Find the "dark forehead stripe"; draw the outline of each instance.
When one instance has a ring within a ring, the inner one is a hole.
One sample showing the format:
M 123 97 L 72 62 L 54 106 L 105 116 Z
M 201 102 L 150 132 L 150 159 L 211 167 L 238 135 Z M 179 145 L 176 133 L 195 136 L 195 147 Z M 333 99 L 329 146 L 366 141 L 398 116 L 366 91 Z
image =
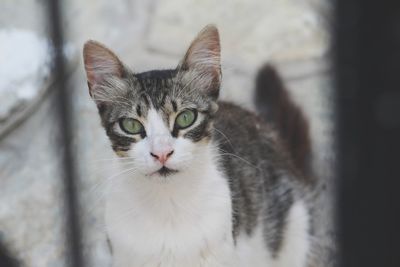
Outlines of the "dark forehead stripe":
M 150 99 L 146 93 L 144 92 L 143 92 L 137 97 L 136 106 L 133 106 L 134 111 L 135 110 L 138 117 L 144 117 L 144 119 L 147 115 L 147 113 L 151 105 Z
M 150 106 L 150 102 L 147 95 L 144 93 L 140 96 L 139 100 L 140 98 L 140 102 L 144 104 L 146 108 L 149 108 Z
M 140 73 L 134 75 L 139 79 L 170 79 L 176 76 L 176 75 L 178 71 L 175 69 L 171 69 L 169 70 L 153 70 Z
M 176 74 L 176 70 L 152 70 L 154 71 L 150 71 L 141 73 L 135 75 L 141 86 L 141 89 L 150 95 L 155 95 L 158 93 L 162 92 L 165 87 L 169 87 L 171 85 L 172 81 Z
M 172 100 L 171 101 L 171 102 L 173 109 L 174 112 L 177 112 L 177 105 L 176 101 Z
M 154 70 L 152 71 L 144 72 L 135 75 L 139 82 L 141 86 L 142 91 L 148 96 L 151 103 L 156 109 L 160 109 L 164 106 L 167 95 L 171 92 L 171 88 L 173 83 L 173 79 L 177 74 L 177 70 Z
M 138 105 L 136 107 L 136 112 L 139 117 L 141 117 L 142 116 L 141 107 L 142 106 Z
M 142 79 L 138 79 L 138 81 L 140 85 L 140 91 L 145 91 L 146 89 L 144 82 L 144 80 Z
M 165 92 L 162 92 L 162 94 L 160 98 L 158 98 L 159 100 L 157 104 L 156 102 L 156 106 L 161 107 L 163 107 L 165 105 L 165 101 L 167 96 L 167 92 L 163 91 Z

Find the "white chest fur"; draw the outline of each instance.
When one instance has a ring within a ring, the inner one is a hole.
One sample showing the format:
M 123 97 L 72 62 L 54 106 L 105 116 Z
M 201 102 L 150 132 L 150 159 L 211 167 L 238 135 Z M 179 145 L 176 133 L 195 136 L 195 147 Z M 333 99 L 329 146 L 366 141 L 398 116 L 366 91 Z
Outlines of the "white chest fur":
M 210 161 L 200 167 L 190 171 L 178 173 L 166 178 L 156 177 L 128 176 L 115 178 L 109 188 L 106 203 L 106 226 L 113 250 L 113 267 L 242 267 L 306 267 L 307 255 L 309 250 L 308 221 L 307 209 L 302 201 L 297 202 L 292 206 L 288 215 L 282 248 L 277 258 L 272 258 L 265 243 L 261 220 L 251 237 L 243 232 L 238 236 L 235 245 L 232 236 L 232 212 L 230 191 L 227 180 Z
M 210 163 L 207 168 L 173 175 L 167 181 L 163 181 L 159 178 L 139 177 L 120 177 L 113 182 L 108 193 L 106 208 L 106 226 L 113 249 L 114 267 L 158 266 L 162 267 L 215 266 L 233 266 L 234 247 L 232 238 L 231 213 L 231 199 L 227 181 L 219 172 L 214 165 Z

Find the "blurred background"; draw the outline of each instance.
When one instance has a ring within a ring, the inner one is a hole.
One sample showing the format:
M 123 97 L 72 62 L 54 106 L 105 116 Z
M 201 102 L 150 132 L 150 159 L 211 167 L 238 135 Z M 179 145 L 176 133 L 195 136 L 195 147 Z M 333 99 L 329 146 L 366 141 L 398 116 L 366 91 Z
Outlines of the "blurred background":
M 273 63 L 279 69 L 293 97 L 305 111 L 310 121 L 314 155 L 314 167 L 321 181 L 318 214 L 318 233 L 325 254 L 320 256 L 328 263 L 334 256 L 333 199 L 334 190 L 332 141 L 333 131 L 333 106 L 331 93 L 332 69 L 329 62 L 331 37 L 330 32 L 331 6 L 328 0 L 235 0 L 231 1 L 191 0 L 151 0 L 147 1 L 131 0 L 81 0 L 63 1 L 63 10 L 65 41 L 65 54 L 68 65 L 68 90 L 73 97 L 74 131 L 73 143 L 77 151 L 76 159 L 79 169 L 79 193 L 82 209 L 81 219 L 84 236 L 84 254 L 88 261 L 88 266 L 110 266 L 110 254 L 105 235 L 103 217 L 103 189 L 109 175 L 105 165 L 112 156 L 111 147 L 101 126 L 96 107 L 89 97 L 81 55 L 84 42 L 90 39 L 97 40 L 112 49 L 129 67 L 138 72 L 153 69 L 172 68 L 176 66 L 193 38 L 208 23 L 216 24 L 221 34 L 223 80 L 221 99 L 232 101 L 253 110 L 253 96 L 254 78 L 258 68 L 267 62 Z M 59 132 L 57 110 L 52 97 L 54 89 L 50 73 L 51 51 L 48 38 L 49 25 L 44 0 L 2 0 L 0 4 L 0 230 L 0 239 L 25 266 L 66 266 L 65 260 L 66 250 L 60 155 L 63 149 L 59 142 Z

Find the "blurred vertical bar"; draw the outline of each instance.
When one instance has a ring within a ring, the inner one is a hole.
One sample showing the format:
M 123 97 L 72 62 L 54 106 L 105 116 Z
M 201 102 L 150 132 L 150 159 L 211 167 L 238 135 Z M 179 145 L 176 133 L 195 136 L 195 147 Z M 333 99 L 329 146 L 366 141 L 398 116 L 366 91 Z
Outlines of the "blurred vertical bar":
M 338 130 L 338 171 L 339 185 L 338 208 L 339 240 L 341 251 L 341 267 L 371 267 L 400 267 L 400 261 L 400 111 L 400 1 L 347 0 L 336 0 L 336 17 L 334 35 L 335 64 Z
M 68 253 L 67 258 L 68 264 L 72 267 L 83 267 L 83 259 L 81 245 L 81 230 L 79 222 L 79 206 L 78 195 L 76 190 L 77 172 L 74 162 L 74 151 L 72 143 L 73 137 L 73 129 L 72 125 L 73 121 L 72 102 L 72 93 L 67 91 L 66 82 L 67 84 L 65 61 L 63 51 L 63 43 L 64 45 L 62 22 L 63 22 L 61 9 L 62 5 L 61 0 L 48 0 L 47 3 L 51 38 L 54 48 L 54 65 L 53 74 L 55 78 L 55 87 L 57 92 L 56 99 L 56 104 L 58 109 L 60 142 L 62 142 L 59 147 L 63 147 L 63 172 L 66 213 L 67 213 L 65 226 L 67 231 L 66 236 L 68 243 Z
M 16 267 L 21 265 L 13 258 L 11 256 L 9 252 L 4 245 L 0 243 L 0 266 L 3 267 Z

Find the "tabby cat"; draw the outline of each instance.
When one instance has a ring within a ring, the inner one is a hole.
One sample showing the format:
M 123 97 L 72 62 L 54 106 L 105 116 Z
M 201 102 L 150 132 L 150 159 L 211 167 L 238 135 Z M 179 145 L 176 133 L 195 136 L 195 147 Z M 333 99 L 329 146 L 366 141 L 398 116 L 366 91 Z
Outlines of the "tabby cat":
M 135 73 L 128 69 L 114 53 L 98 42 L 88 41 L 83 48 L 84 60 L 90 94 L 98 108 L 102 123 L 121 165 L 119 175 L 112 180 L 106 201 L 106 228 L 112 248 L 114 267 L 214 267 L 218 266 L 233 267 L 310 267 L 314 244 L 312 210 L 313 180 L 309 178 L 308 158 L 309 154 L 308 126 L 300 109 L 294 105 L 280 83 L 279 78 L 270 66 L 260 70 L 257 88 L 257 103 L 263 116 L 258 116 L 236 105 L 218 100 L 221 78 L 219 33 L 215 26 L 210 25 L 204 28 L 192 42 L 183 59 L 175 69 Z M 286 105 L 283 110 L 279 103 Z M 287 119 L 287 123 L 279 122 Z

